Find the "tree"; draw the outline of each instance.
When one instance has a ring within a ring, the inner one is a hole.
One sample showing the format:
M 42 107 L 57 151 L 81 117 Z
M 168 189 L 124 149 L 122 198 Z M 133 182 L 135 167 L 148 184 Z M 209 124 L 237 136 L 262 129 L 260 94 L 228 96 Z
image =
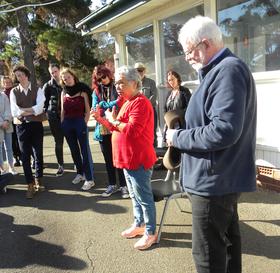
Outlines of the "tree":
M 48 77 L 47 68 L 48 62 L 55 61 L 65 65 L 70 66 L 77 70 L 80 75 L 85 79 L 84 75 L 91 74 L 92 69 L 99 61 L 96 56 L 97 48 L 97 42 L 89 36 L 82 37 L 80 31 L 75 28 L 75 23 L 90 13 L 89 7 L 92 1 L 88 0 L 67 0 L 69 1 L 58 2 L 52 5 L 32 7 L 25 8 L 17 11 L 11 15 L 11 13 L 2 14 L 0 18 L 0 30 L 7 32 L 18 24 L 18 29 L 20 37 L 22 58 L 25 64 L 30 68 L 31 66 L 30 62 L 34 64 L 36 69 L 37 75 L 43 81 Z M 30 0 L 28 1 L 17 1 L 13 6 L 20 4 L 45 3 L 51 0 L 40 1 L 38 0 Z M 0 58 L 7 57 L 6 47 L 0 44 Z M 9 58 L 9 62 L 13 62 L 15 58 Z M 1 4 L 12 1 L 0 1 Z M 11 39 L 7 36 L 5 40 Z M 14 19 L 17 18 L 18 22 Z

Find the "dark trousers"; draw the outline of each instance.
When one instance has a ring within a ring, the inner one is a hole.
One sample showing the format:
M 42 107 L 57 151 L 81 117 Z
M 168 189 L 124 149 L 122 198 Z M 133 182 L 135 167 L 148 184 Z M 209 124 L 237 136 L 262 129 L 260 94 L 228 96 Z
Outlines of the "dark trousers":
M 113 164 L 112 149 L 111 134 L 107 134 L 109 135 L 104 135 L 102 136 L 103 140 L 99 142 L 100 144 L 101 150 L 103 154 L 105 162 L 107 173 L 109 181 L 109 185 L 116 185 L 116 170 L 118 173 L 120 187 L 126 186 L 126 183 L 124 174 L 122 169 L 115 168 Z
M 93 180 L 93 163 L 89 144 L 88 133 L 88 129 L 86 124 L 83 118 L 65 118 L 62 123 L 62 127 L 65 137 L 70 149 L 73 160 L 77 170 L 77 174 L 85 175 L 87 181 Z
M 39 178 L 43 176 L 43 126 L 41 122 L 32 122 L 28 123 L 24 123 L 16 126 L 17 135 L 20 149 L 21 153 L 21 157 L 25 178 L 27 184 L 33 183 L 33 177 L 31 165 L 31 155 L 33 149 L 35 164 L 35 178 Z
M 158 124 L 158 118 L 156 109 L 153 107 L 154 117 L 154 143 L 153 143 L 155 148 L 156 146 L 157 148 L 157 133 L 156 135 Z
M 5 187 L 14 179 L 14 176 L 10 173 L 6 173 L 1 175 L 0 176 L 0 190 L 1 192 L 4 188 Z
M 63 146 L 64 138 L 63 131 L 61 127 L 61 123 L 60 119 L 48 119 L 51 132 L 54 138 L 55 144 L 55 152 L 58 164 L 62 166 L 63 166 L 64 162 L 63 157 Z
M 241 240 L 239 228 L 239 221 L 237 207 L 237 202 L 239 197 L 238 193 L 221 196 L 204 197 L 193 194 L 189 194 L 192 207 L 192 252 L 197 271 L 199 273 L 241 273 Z
M 21 154 L 19 145 L 16 131 L 16 126 L 17 125 L 13 124 L 13 128 L 14 130 L 12 134 L 12 145 L 13 153 L 13 157 L 17 160 L 21 159 Z

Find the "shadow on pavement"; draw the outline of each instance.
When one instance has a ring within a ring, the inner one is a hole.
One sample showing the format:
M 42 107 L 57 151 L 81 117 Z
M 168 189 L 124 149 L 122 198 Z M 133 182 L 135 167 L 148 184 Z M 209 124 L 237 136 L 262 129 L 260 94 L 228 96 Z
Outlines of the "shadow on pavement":
M 47 191 L 40 193 L 36 194 L 33 199 L 29 200 L 25 198 L 25 190 L 9 189 L 7 194 L 1 196 L 0 208 L 1 207 L 20 206 L 36 208 L 43 210 L 68 211 L 66 212 L 77 212 L 91 209 L 93 211 L 104 214 L 115 214 L 126 213 L 127 209 L 119 205 L 111 204 L 108 202 L 105 203 L 99 202 L 104 200 L 99 197 L 93 196 L 86 196 L 79 194 L 70 194 L 58 193 L 51 191 Z
M 267 236 L 258 230 L 252 227 L 250 224 L 254 224 L 265 223 L 269 225 L 273 225 L 280 226 L 280 220 L 266 220 L 262 221 L 258 220 L 244 220 L 240 222 L 240 228 L 242 236 L 242 252 L 246 254 L 254 255 L 259 256 L 264 256 L 271 259 L 280 259 L 280 253 L 279 249 L 280 243 L 280 236 Z
M 72 270 L 76 271 L 81 270 L 87 267 L 87 265 L 84 261 L 64 254 L 65 250 L 62 246 L 55 245 L 37 240 L 29 236 L 43 232 L 43 228 L 32 225 L 18 225 L 14 224 L 14 217 L 6 214 L 0 213 L 0 268 L 22 268 L 31 265 L 39 265 L 68 270 Z
M 274 204 L 279 204 L 280 202 L 280 194 L 275 192 L 270 191 L 266 191 L 258 189 L 257 191 L 248 193 L 242 193 L 239 200 L 240 203 L 255 203 Z
M 91 209 L 93 211 L 104 214 L 115 214 L 126 213 L 127 209 L 122 206 L 110 203 L 110 201 L 116 199 L 120 195 L 115 195 L 109 199 L 103 199 L 100 195 L 104 190 L 103 188 L 106 186 L 107 176 L 104 170 L 104 164 L 94 164 L 96 174 L 95 179 L 96 185 L 89 191 L 85 192 L 81 190 L 82 182 L 75 186 L 71 182 L 74 177 L 75 177 L 76 173 L 73 169 L 73 163 L 66 166 L 73 170 L 71 172 L 66 169 L 65 174 L 60 177 L 56 177 L 55 174 L 48 172 L 50 163 L 46 163 L 47 167 L 44 171 L 43 181 L 47 190 L 36 194 L 33 199 L 29 200 L 25 199 L 26 186 L 23 174 L 18 176 L 17 176 L 11 185 L 9 185 L 7 194 L 1 196 L 0 203 L 0 207 L 20 206 L 36 208 L 43 210 L 49 210 L 73 212 L 77 212 Z

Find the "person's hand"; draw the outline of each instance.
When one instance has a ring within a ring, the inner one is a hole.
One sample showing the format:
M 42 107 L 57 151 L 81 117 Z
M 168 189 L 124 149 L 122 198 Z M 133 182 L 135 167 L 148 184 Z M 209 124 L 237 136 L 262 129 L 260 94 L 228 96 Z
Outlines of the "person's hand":
M 7 129 L 9 128 L 9 122 L 5 120 L 2 125 L 2 128 L 6 130 Z
M 90 112 L 90 115 L 97 121 L 101 119 L 101 113 L 100 115 L 101 109 L 99 105 L 97 105 L 95 110 L 92 108 Z
M 109 109 L 105 111 L 105 115 L 107 120 L 111 123 L 115 120 L 116 120 L 117 116 L 117 113 L 116 106 L 113 106 L 112 111 L 109 110 Z
M 168 129 L 166 132 L 166 142 L 168 146 L 172 146 L 173 145 L 172 142 L 173 137 L 177 130 L 173 129 Z

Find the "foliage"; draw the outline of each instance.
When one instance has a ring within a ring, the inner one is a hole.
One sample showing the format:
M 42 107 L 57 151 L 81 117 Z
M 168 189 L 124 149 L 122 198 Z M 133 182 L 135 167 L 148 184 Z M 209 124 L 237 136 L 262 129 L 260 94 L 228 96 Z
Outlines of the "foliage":
M 70 66 L 77 71 L 81 78 L 88 78 L 87 74 L 91 75 L 92 69 L 99 62 L 97 54 L 97 42 L 89 36 L 82 37 L 80 31 L 74 28 L 76 23 L 90 13 L 89 7 L 92 1 L 88 0 L 68 0 L 59 2 L 55 4 L 33 8 L 26 8 L 25 11 L 28 15 L 28 24 L 27 28 L 30 34 L 29 42 L 32 46 L 34 59 L 33 62 L 36 66 L 37 78 L 44 74 L 42 71 L 46 71 L 49 62 L 56 62 L 60 63 L 64 66 Z M 19 42 L 19 38 L 8 36 L 8 31 L 17 27 L 18 22 L 16 16 L 16 12 L 0 14 L 0 32 L 6 34 L 1 34 L 0 49 L 0 58 L 5 60 L 10 66 L 22 60 L 21 48 Z M 31 0 L 27 1 L 14 1 L 15 5 L 30 3 L 45 3 L 45 0 Z M 10 1 L 0 1 L 0 4 L 4 4 Z M 41 67 L 42 65 L 47 67 Z

